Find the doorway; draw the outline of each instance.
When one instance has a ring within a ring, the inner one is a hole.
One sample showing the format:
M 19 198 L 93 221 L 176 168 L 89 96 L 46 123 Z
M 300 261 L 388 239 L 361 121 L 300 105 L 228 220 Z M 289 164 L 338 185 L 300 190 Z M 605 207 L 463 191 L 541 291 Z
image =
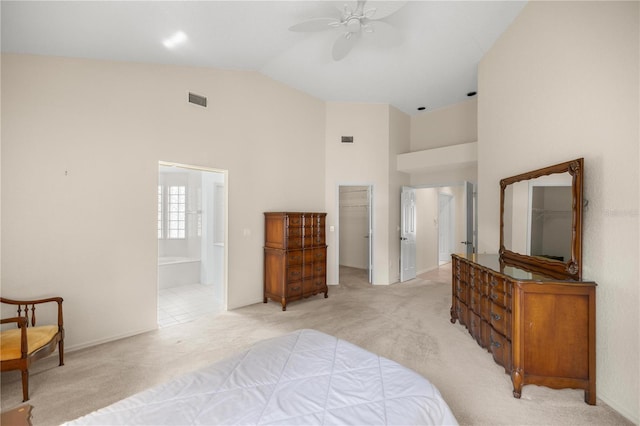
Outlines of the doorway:
M 226 270 L 227 266 L 226 221 L 227 192 L 226 188 L 227 172 L 191 166 L 161 162 L 158 171 L 158 326 L 163 327 L 191 321 L 201 316 L 226 310 L 227 300 Z
M 453 195 L 448 193 L 440 192 L 438 195 L 438 243 L 439 251 L 438 260 L 440 265 L 450 262 L 450 258 L 451 254 L 454 250 L 454 237 L 455 233 L 454 226 L 455 220 L 454 216 L 455 208 L 454 204 L 455 202 Z
M 372 186 L 362 185 L 338 185 L 338 204 L 339 208 L 338 227 L 338 282 L 340 282 L 340 272 L 344 275 L 348 273 L 350 277 L 355 277 L 364 282 L 372 283 L 373 277 L 373 254 L 372 209 Z
M 420 275 L 438 268 L 442 264 L 450 262 L 450 253 L 473 253 L 477 238 L 477 218 L 475 204 L 475 187 L 473 183 L 467 182 L 449 184 L 414 186 L 415 193 L 416 241 L 416 274 Z M 441 198 L 445 198 L 442 202 L 446 217 L 441 217 Z M 401 265 L 406 261 L 401 250 Z

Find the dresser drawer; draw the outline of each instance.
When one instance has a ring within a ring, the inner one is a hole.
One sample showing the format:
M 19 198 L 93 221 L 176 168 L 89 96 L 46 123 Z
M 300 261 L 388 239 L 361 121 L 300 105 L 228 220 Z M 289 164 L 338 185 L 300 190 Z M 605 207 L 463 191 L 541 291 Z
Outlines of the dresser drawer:
M 302 265 L 293 265 L 287 268 L 287 282 L 289 282 L 298 281 L 302 279 L 303 267 Z
M 290 227 L 302 227 L 303 225 L 303 215 L 301 214 L 288 214 L 287 219 L 287 226 Z
M 467 286 L 465 282 L 460 281 L 455 283 L 455 285 L 456 297 L 466 304 L 467 302 Z
M 469 312 L 469 331 L 473 338 L 480 344 L 482 340 L 481 333 L 481 328 L 482 322 L 480 316 L 473 312 Z
M 479 314 L 481 313 L 481 297 L 479 293 L 477 288 L 471 288 L 469 292 L 469 308 L 476 313 Z
M 326 260 L 326 247 L 322 247 L 324 248 L 317 248 L 313 250 L 313 262 L 320 262 L 324 263 Z
M 314 245 L 318 246 L 319 245 L 324 245 L 326 242 L 325 237 L 325 233 L 323 228 L 321 231 L 315 233 L 313 237 L 313 241 Z
M 490 290 L 490 291 L 494 290 L 494 289 L 503 293 L 507 293 L 506 289 L 507 285 L 504 279 L 501 277 L 489 273 L 488 275 L 488 279 Z
M 290 249 L 295 249 L 302 248 L 303 246 L 303 239 L 301 235 L 296 235 L 292 236 L 288 236 L 287 239 L 287 248 Z
M 305 263 L 303 266 L 303 278 L 310 278 L 314 276 L 314 264 L 309 264 Z
M 303 251 L 301 250 L 294 250 L 288 252 L 286 257 L 288 266 L 297 265 L 299 265 L 303 263 L 303 258 L 307 259 L 303 255 Z
M 490 337 L 490 350 L 496 363 L 497 363 L 503 366 L 508 373 L 511 369 L 511 343 L 502 335 L 498 333 L 494 330 L 491 330 Z
M 502 307 L 492 303 L 490 314 L 490 323 L 493 328 L 498 332 L 507 337 L 511 338 L 511 332 L 510 328 L 511 324 L 511 313 Z
M 482 296 L 480 300 L 480 314 L 482 319 L 488 323 L 490 319 L 491 301 L 488 296 Z
M 326 287 L 326 276 L 317 276 L 313 278 L 313 282 L 316 288 L 324 290 Z
M 461 324 L 466 326 L 468 323 L 468 318 L 469 312 L 466 304 L 462 303 L 458 298 L 456 301 L 457 302 L 455 308 L 457 317 L 460 323 Z
M 309 234 L 303 236 L 303 247 L 308 248 L 312 247 L 315 245 L 313 235 Z
M 475 287 L 478 279 L 479 279 L 479 270 L 475 268 L 469 268 L 468 281 L 469 285 L 473 287 Z
M 302 294 L 302 281 L 296 281 L 298 282 L 289 283 L 287 284 L 286 293 L 286 297 L 292 297 L 301 296 Z
M 494 304 L 510 309 L 511 308 L 510 303 L 510 296 L 506 295 L 504 292 L 500 291 L 495 288 L 492 288 L 489 297 Z
M 324 263 L 314 263 L 313 266 L 313 276 L 325 276 L 326 274 L 326 264 Z

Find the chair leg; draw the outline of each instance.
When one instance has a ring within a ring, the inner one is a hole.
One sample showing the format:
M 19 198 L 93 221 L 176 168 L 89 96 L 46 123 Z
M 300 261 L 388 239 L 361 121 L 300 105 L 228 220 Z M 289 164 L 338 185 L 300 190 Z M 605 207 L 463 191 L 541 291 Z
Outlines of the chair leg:
M 59 366 L 63 366 L 64 364 L 64 345 L 63 340 L 60 340 L 58 345 L 59 355 Z
M 25 402 L 29 400 L 29 388 L 28 390 L 29 382 L 29 374 L 28 369 L 24 369 L 21 371 L 22 375 L 22 380 L 23 398 L 23 402 Z

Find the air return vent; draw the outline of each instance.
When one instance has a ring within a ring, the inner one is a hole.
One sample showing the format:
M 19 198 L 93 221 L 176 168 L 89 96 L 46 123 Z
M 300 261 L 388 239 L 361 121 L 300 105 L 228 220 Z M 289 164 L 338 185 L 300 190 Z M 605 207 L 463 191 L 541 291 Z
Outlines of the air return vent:
M 344 143 L 353 143 L 353 136 L 342 136 L 341 138 L 341 142 Z
M 189 102 L 200 106 L 205 107 L 207 106 L 207 98 L 190 92 L 189 95 Z

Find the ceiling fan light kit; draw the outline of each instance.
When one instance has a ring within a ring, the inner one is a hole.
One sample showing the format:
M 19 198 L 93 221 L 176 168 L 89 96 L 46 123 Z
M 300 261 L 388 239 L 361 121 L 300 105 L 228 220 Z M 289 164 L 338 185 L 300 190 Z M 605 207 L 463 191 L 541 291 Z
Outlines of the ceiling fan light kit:
M 289 30 L 296 32 L 316 32 L 331 29 L 339 29 L 344 31 L 335 41 L 332 50 L 332 56 L 335 61 L 343 59 L 351 50 L 356 42 L 363 33 L 371 34 L 375 33 L 374 22 L 380 22 L 380 20 L 389 16 L 403 6 L 405 2 L 397 2 L 397 8 L 393 9 L 382 16 L 376 16 L 377 8 L 365 9 L 366 0 L 358 0 L 356 8 L 353 10 L 345 3 L 341 16 L 335 17 L 327 17 L 315 18 L 304 21 L 290 27 Z

